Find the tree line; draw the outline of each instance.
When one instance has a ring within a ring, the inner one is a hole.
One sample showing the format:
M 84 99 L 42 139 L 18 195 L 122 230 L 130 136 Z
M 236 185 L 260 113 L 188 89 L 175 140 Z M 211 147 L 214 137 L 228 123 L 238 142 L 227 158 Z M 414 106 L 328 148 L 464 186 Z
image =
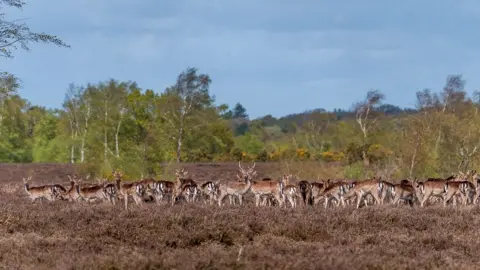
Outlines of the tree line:
M 417 93 L 417 105 L 415 109 L 402 109 L 382 102 L 385 97 L 379 90 L 368 91 L 365 99 L 353 105 L 351 109 L 330 111 L 319 109 L 277 118 L 270 115 L 250 120 L 246 110 L 239 102 L 232 108 L 225 104 L 217 104 L 208 89 L 212 81 L 208 75 L 200 73 L 196 68 L 188 68 L 179 74 L 176 82 L 160 93 L 151 89 L 142 90 L 134 81 L 120 82 L 113 79 L 83 86 L 72 84 L 68 87 L 62 108 L 50 109 L 32 104 L 18 95 L 18 83 L 3 80 L 0 98 L 0 162 L 67 162 L 100 166 L 109 168 L 119 166 L 135 168 L 144 173 L 155 171 L 159 163 L 173 161 L 182 162 L 229 161 L 245 160 L 270 161 L 288 160 L 334 162 L 340 162 L 351 167 L 353 174 L 362 174 L 364 169 L 375 167 L 379 170 L 397 172 L 407 176 L 444 174 L 466 169 L 477 164 L 480 138 L 479 97 L 478 92 L 468 96 L 461 74 L 448 76 L 444 89 L 436 93 L 426 89 Z

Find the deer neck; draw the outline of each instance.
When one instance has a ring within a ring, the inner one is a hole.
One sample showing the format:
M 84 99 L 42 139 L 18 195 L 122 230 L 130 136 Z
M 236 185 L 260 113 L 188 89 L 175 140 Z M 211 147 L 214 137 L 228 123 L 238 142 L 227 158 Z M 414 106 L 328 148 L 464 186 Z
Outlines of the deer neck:
M 251 184 L 252 184 L 250 179 L 248 178 L 247 177 L 246 184 L 246 185 L 243 191 L 243 195 L 244 194 L 251 188 Z

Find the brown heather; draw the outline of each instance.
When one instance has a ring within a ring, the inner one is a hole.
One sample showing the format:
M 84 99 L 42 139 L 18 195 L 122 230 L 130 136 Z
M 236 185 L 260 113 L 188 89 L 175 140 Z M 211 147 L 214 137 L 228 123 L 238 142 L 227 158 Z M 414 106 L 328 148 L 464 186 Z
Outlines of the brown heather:
M 424 208 L 403 206 L 395 208 L 390 205 L 373 206 L 357 210 L 353 207 L 324 209 L 323 206 L 291 208 L 265 207 L 255 208 L 251 197 L 246 198 L 247 204 L 242 207 L 226 204 L 222 208 L 200 204 L 171 206 L 167 204 L 160 207 L 152 203 L 138 207 L 132 204 L 131 210 L 127 212 L 120 203 L 115 206 L 104 203 L 37 202 L 32 204 L 21 187 L 22 179 L 31 168 L 36 173 L 32 180 L 32 184 L 58 182 L 67 185 L 66 173 L 71 173 L 75 170 L 68 165 L 31 164 L 27 165 L 0 165 L 1 186 L 0 194 L 0 267 L 8 269 L 433 269 L 474 269 L 480 264 L 480 258 L 477 254 L 480 246 L 480 208 L 470 206 L 444 207 L 440 204 Z M 218 167 L 187 164 L 186 168 L 197 181 L 215 180 L 228 174 L 234 175 L 237 164 L 223 164 Z M 258 164 L 259 177 L 263 176 L 273 165 Z

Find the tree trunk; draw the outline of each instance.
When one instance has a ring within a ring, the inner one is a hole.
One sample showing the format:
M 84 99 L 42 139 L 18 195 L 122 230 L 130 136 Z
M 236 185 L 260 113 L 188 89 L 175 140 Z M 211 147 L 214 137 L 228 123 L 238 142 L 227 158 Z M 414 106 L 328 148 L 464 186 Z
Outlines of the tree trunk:
M 179 131 L 177 139 L 177 143 L 176 158 L 177 163 L 180 163 L 181 159 L 182 142 L 184 130 L 183 125 L 182 125 L 179 130 Z
M 74 120 L 72 119 L 70 119 L 70 123 L 71 133 L 71 141 L 72 139 L 70 150 L 70 162 L 73 164 L 75 161 L 75 137 L 74 124 Z
M 122 120 L 121 118 L 118 123 L 115 135 L 115 154 L 118 159 L 120 157 L 119 150 L 119 134 L 121 126 Z
M 85 137 L 82 138 L 81 147 L 81 163 L 84 163 L 85 161 Z
M 75 147 L 73 143 L 71 146 L 70 161 L 73 165 L 74 161 L 75 156 L 74 154 L 75 152 Z
M 104 104 L 105 109 L 104 118 L 104 160 L 107 161 L 108 159 L 108 135 L 107 131 L 108 117 L 108 104 L 106 99 L 105 102 L 105 106 Z
M 364 148 L 362 151 L 362 157 L 364 164 L 365 167 L 368 167 L 370 165 L 368 157 L 367 152 Z
M 364 136 L 362 153 L 362 157 L 365 168 L 367 168 L 370 164 L 369 159 L 367 153 L 367 149 L 365 149 L 365 148 L 367 144 L 367 139 L 368 135 L 366 127 L 362 127 L 362 131 Z
M 91 110 L 90 104 L 88 102 L 88 106 L 87 104 L 84 120 L 85 119 L 84 127 L 82 136 L 81 147 L 81 163 L 84 163 L 85 161 L 85 149 L 86 139 L 88 132 L 88 128 Z
M 3 116 L 4 110 L 4 106 L 3 102 L 5 101 L 0 101 L 1 102 L 0 115 L 0 137 L 2 134 L 2 130 L 3 124 L 4 114 Z
M 416 160 L 420 139 L 417 137 L 415 146 L 413 155 L 411 161 L 409 173 L 409 177 L 411 178 L 413 174 L 413 172 L 416 162 Z

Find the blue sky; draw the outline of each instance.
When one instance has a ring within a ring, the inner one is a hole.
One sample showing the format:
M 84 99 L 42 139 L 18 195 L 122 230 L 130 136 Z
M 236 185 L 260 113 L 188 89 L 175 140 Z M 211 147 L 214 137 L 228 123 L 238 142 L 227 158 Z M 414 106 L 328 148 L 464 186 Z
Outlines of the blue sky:
M 232 106 L 240 101 L 253 119 L 270 113 L 275 117 L 316 108 L 350 108 L 353 103 L 363 98 L 369 89 L 378 89 L 387 95 L 386 102 L 405 107 L 412 107 L 415 102 L 415 92 L 424 88 L 440 90 L 449 74 L 463 74 L 469 92 L 480 88 L 480 78 L 476 72 L 480 71 L 480 37 L 476 29 L 480 23 L 480 0 L 445 1 L 441 0 L 365 1 L 352 0 L 336 1 L 306 0 L 289 1 L 285 0 L 190 0 L 165 1 L 161 0 L 102 0 L 29 0 L 23 11 L 9 12 L 8 18 L 32 17 L 27 21 L 31 29 L 57 35 L 71 45 L 71 49 L 59 48 L 52 45 L 32 44 L 30 52 L 18 50 L 12 60 L 2 60 L 2 68 L 14 73 L 23 80 L 22 95 L 33 103 L 51 107 L 60 107 L 69 83 L 84 84 L 112 79 L 137 81 L 143 89 L 151 88 L 159 92 L 174 83 L 178 74 L 189 66 L 198 67 L 200 72 L 209 74 L 212 78 L 211 93 L 215 95 L 218 103 L 226 103 Z

